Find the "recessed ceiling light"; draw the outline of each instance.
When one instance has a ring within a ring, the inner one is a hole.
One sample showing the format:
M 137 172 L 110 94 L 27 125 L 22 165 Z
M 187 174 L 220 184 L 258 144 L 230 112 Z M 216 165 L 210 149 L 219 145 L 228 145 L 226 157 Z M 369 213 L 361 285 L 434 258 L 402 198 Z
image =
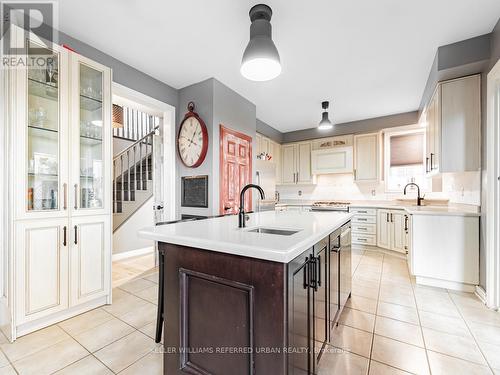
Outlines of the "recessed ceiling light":
M 265 81 L 272 80 L 281 74 L 281 65 L 279 53 L 272 39 L 272 27 L 270 22 L 272 15 L 272 11 L 270 7 L 264 4 L 258 4 L 251 8 L 249 14 L 251 20 L 250 33 L 250 40 L 243 54 L 240 72 L 246 78 L 253 81 Z

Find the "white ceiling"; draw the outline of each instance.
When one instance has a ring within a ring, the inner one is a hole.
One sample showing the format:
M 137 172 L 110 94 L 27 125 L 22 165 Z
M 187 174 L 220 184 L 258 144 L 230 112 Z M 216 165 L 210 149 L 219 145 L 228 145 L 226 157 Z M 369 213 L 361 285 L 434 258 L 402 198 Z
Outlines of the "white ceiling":
M 176 88 L 181 88 L 213 76 L 257 105 L 257 118 L 283 132 L 315 127 L 321 118 L 321 100 L 331 100 L 331 120 L 338 123 L 410 111 L 417 109 L 437 47 L 490 32 L 500 16 L 500 0 L 314 0 L 265 0 L 273 9 L 273 38 L 281 55 L 283 70 L 278 78 L 269 82 L 257 83 L 246 80 L 239 73 L 241 57 L 249 37 L 248 9 L 258 1 L 234 0 L 60 0 L 59 23 L 62 31 Z

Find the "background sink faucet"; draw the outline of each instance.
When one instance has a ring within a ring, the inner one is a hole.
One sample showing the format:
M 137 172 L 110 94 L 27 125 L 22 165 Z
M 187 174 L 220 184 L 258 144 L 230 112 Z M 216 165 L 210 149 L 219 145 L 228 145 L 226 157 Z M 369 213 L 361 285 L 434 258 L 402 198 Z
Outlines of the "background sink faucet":
M 424 198 L 420 196 L 420 190 L 419 186 L 415 183 L 411 182 L 412 183 L 408 183 L 404 188 L 404 195 L 406 195 L 407 187 L 410 186 L 415 186 L 417 189 L 417 206 L 421 206 L 421 203 Z
M 265 195 L 263 190 L 259 185 L 253 184 L 248 184 L 242 188 L 240 195 L 240 204 L 238 216 L 239 228 L 241 228 L 245 227 L 246 219 L 246 217 L 244 209 L 245 205 L 244 198 L 245 193 L 248 189 L 253 188 L 257 189 L 260 193 L 261 199 L 265 199 Z

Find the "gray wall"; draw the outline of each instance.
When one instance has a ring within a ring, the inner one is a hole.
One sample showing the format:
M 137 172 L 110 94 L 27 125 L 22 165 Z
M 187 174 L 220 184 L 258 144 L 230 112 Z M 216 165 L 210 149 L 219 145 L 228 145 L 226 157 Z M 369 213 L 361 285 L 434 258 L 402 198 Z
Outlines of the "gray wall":
M 186 214 L 206 216 L 211 215 L 214 205 L 211 193 L 209 195 L 208 204 L 208 208 L 201 208 L 181 207 L 181 177 L 185 176 L 204 175 L 208 175 L 209 194 L 213 189 L 213 181 L 216 176 L 212 174 L 213 166 L 213 159 L 212 157 L 214 144 L 213 127 L 214 79 L 210 79 L 188 86 L 179 90 L 179 105 L 177 113 L 176 130 L 176 135 L 179 132 L 180 124 L 187 110 L 187 104 L 191 101 L 195 102 L 195 107 L 194 111 L 202 118 L 206 125 L 209 136 L 209 142 L 206 159 L 198 168 L 189 168 L 184 166 L 177 152 L 176 155 L 177 181 L 176 180 L 177 211 L 179 215 Z
M 103 52 L 60 31 L 58 33 L 58 44 L 62 45 L 64 44 L 71 48 L 80 54 L 113 69 L 113 81 L 173 106 L 177 108 L 178 104 L 178 90 L 126 64 Z M 46 27 L 41 33 L 46 33 L 50 31 Z
M 369 119 L 338 124 L 335 124 L 332 130 L 326 131 L 321 131 L 315 128 L 283 133 L 283 142 L 292 142 L 325 137 L 351 134 L 373 132 L 381 129 L 386 128 L 416 124 L 418 121 L 418 111 L 405 113 L 392 115 Z
M 269 138 L 278 143 L 282 143 L 283 141 L 283 133 L 275 129 L 259 119 L 257 119 L 256 122 L 256 128 L 257 132 Z
M 441 81 L 478 73 L 484 71 L 489 64 L 490 58 L 490 44 L 491 34 L 486 34 L 480 36 L 439 47 L 436 53 L 421 100 L 419 110 L 421 112 L 430 99 L 438 82 Z
M 176 127 L 178 133 L 180 123 L 187 110 L 187 103 L 193 100 L 195 104 L 195 110 L 205 122 L 209 135 L 209 145 L 206 158 L 201 166 L 195 169 L 184 167 L 177 153 L 177 170 L 178 174 L 177 191 L 180 198 L 181 180 L 182 176 L 209 175 L 209 208 L 198 208 L 180 207 L 180 199 L 177 201 L 180 215 L 184 214 L 201 215 L 205 216 L 219 214 L 219 150 L 220 128 L 221 124 L 226 127 L 245 134 L 255 139 L 256 127 L 256 109 L 255 105 L 214 78 L 206 80 L 179 90 L 179 116 Z M 253 158 L 255 163 L 255 152 Z

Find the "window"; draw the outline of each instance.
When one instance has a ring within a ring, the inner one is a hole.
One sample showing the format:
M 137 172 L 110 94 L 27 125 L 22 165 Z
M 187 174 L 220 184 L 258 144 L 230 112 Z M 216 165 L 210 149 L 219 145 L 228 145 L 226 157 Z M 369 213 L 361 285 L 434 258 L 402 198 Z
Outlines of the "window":
M 425 157 L 425 132 L 422 128 L 413 130 L 385 132 L 385 154 L 384 163 L 386 191 L 391 192 L 401 192 L 407 183 L 413 182 L 418 184 L 422 190 L 427 190 L 428 182 L 425 175 L 425 167 L 424 163 Z

